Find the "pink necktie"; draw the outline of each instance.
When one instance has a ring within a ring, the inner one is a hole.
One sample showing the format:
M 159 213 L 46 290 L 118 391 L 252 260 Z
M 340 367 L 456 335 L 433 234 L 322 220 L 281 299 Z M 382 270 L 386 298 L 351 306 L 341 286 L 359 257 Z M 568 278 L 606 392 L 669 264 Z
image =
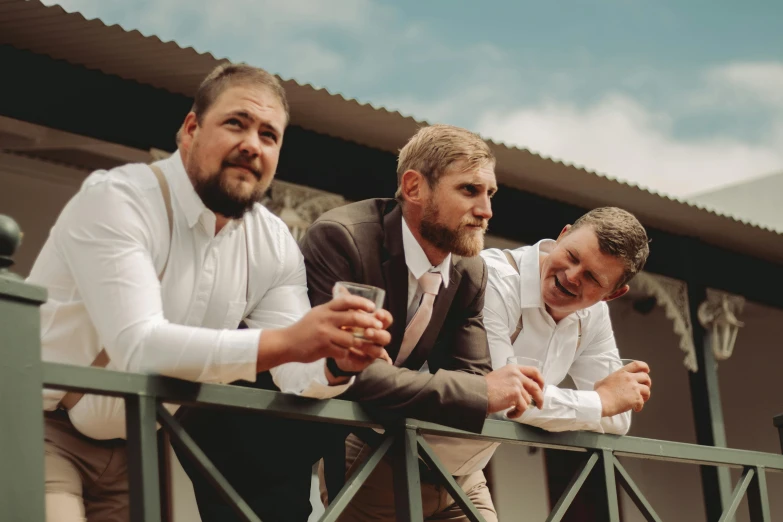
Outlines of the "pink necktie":
M 426 272 L 419 280 L 419 285 L 424 293 L 422 299 L 421 303 L 416 312 L 407 326 L 405 332 L 398 355 L 395 361 L 395 366 L 401 366 L 408 357 L 418 342 L 425 330 L 432 316 L 433 304 L 440 287 L 442 280 L 441 273 Z

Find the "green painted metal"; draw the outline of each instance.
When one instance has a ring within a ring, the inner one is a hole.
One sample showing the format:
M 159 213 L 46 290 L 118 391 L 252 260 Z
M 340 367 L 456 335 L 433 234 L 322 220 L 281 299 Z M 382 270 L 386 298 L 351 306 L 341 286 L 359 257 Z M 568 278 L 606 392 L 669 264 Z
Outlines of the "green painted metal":
M 594 451 L 575 474 L 568 485 L 546 520 L 546 522 L 560 522 L 600 457 L 600 452 Z
M 194 383 L 171 378 L 126 373 L 108 370 L 51 363 L 43 363 L 43 379 L 47 388 L 99 393 L 104 395 L 123 396 L 138 394 L 154 396 L 164 402 L 177 404 L 197 406 L 217 406 L 244 409 L 281 417 L 364 427 L 383 427 L 366 414 L 360 405 L 354 402 L 335 400 L 324 401 L 302 398 L 272 391 L 227 385 Z
M 620 522 L 618 497 L 617 492 L 617 487 L 615 477 L 615 458 L 610 450 L 605 449 L 601 451 L 601 458 L 606 488 L 607 501 L 609 522 Z
M 646 499 L 628 473 L 619 461 L 615 457 L 614 464 L 616 469 L 619 474 L 620 483 L 645 518 L 646 522 L 661 522 L 660 518 Z
M 701 325 L 698 315 L 698 308 L 707 298 L 706 287 L 696 284 L 688 284 L 689 311 L 693 327 L 692 332 L 698 371 L 688 373 L 697 444 L 714 447 L 727 447 L 717 368 L 712 346 L 713 342 L 712 333 Z M 702 492 L 708 522 L 716 522 L 729 501 L 731 493 L 731 481 L 728 469 L 712 466 L 701 466 Z
M 39 305 L 47 300 L 45 289 L 24 283 L 21 279 L 0 268 L 0 371 L 0 448 L 0 486 L 0 521 L 44 522 L 44 504 L 43 416 L 41 404 L 42 376 L 40 353 L 40 318 Z
M 335 522 L 353 498 L 384 456 L 387 454 L 394 441 L 394 437 L 388 434 L 381 443 L 359 467 L 356 471 L 347 481 L 332 503 L 328 507 L 318 522 Z
M 270 391 L 224 385 L 192 383 L 164 377 L 132 374 L 107 370 L 43 362 L 43 384 L 49 388 L 94 392 L 119 396 L 141 393 L 154 396 L 165 402 L 181 404 L 240 408 L 290 418 L 368 427 L 383 427 L 365 413 L 357 403 L 334 399 L 326 401 L 314 401 Z M 421 432 L 478 440 L 477 439 L 583 452 L 608 448 L 619 456 L 742 468 L 746 466 L 764 466 L 768 471 L 783 472 L 783 455 L 624 436 L 604 435 L 591 432 L 569 432 L 553 433 L 513 422 L 494 420 L 485 421 L 482 432 L 478 434 L 409 418 L 406 423 L 417 428 Z
M 130 492 L 130 522 L 161 522 L 160 487 L 158 465 L 158 448 L 156 418 L 156 398 L 151 396 L 141 395 L 139 396 L 129 396 L 125 398 L 127 437 L 128 465 L 128 473 Z
M 414 427 L 406 425 L 395 432 L 395 441 L 392 448 L 393 456 L 393 475 L 396 517 L 398 522 L 424 522 L 422 501 L 420 477 L 418 463 L 418 454 L 417 433 Z
M 406 423 L 417 428 L 420 432 L 476 440 L 484 440 L 574 451 L 610 450 L 619 456 L 626 456 L 646 459 L 742 468 L 746 466 L 765 466 L 768 471 L 783 472 L 783 455 L 726 448 L 719 448 L 660 440 L 623 436 L 607 435 L 590 432 L 550 432 L 513 422 L 494 420 L 486 420 L 480 434 L 465 431 L 415 419 L 407 419 Z
M 745 493 L 750 485 L 753 481 L 755 474 L 754 468 L 748 467 L 744 471 L 733 492 L 726 507 L 718 522 L 727 522 L 733 519 Z
M 338 400 L 312 401 L 268 391 L 229 386 L 191 383 L 163 377 L 128 374 L 106 370 L 47 363 L 41 363 L 45 387 L 103 393 L 127 398 L 128 402 L 129 451 L 138 457 L 134 481 L 140 484 L 142 500 L 136 512 L 145 513 L 145 520 L 159 520 L 159 501 L 153 491 L 157 491 L 154 419 L 148 412 L 155 411 L 156 401 L 229 407 L 306 420 L 372 427 L 379 426 L 356 404 Z M 613 453 L 629 457 L 731 467 L 757 468 L 777 472 L 783 471 L 783 455 L 627 437 L 620 437 L 586 432 L 550 433 L 534 428 L 504 421 L 487 420 L 480 435 L 422 421 L 407 419 L 400 439 L 393 445 L 400 520 L 421 520 L 420 482 L 417 456 L 418 434 L 429 433 L 471 439 L 478 439 L 579 451 L 599 452 L 604 456 L 604 472 L 608 461 L 625 482 L 629 478 L 622 468 L 605 457 Z M 750 487 L 757 511 L 755 520 L 769 521 L 769 508 L 765 481 L 761 472 L 754 473 L 744 490 Z M 591 456 L 553 512 L 557 515 L 563 513 L 596 462 L 597 454 Z M 10 314 L 0 315 L 4 332 L 19 330 L 20 320 L 8 321 Z M 12 408 L 5 393 L 0 396 L 4 410 L 17 415 L 17 394 Z M 11 453 L 0 448 L 0 458 L 19 466 Z M 4 375 L 17 366 L 7 358 L 0 367 Z M 17 502 L 17 509 L 29 509 L 44 502 Z M 40 412 L 40 393 L 34 394 L 35 408 L 28 411 Z M 607 498 L 610 506 L 616 502 L 616 486 Z M 25 488 L 34 482 L 29 476 L 27 481 L 14 480 Z M 11 486 L 5 484 L 0 494 L 7 498 Z M 4 500 L 1 513 L 9 512 L 11 504 Z M 38 323 L 30 329 L 36 344 Z M 343 491 L 340 505 L 348 503 L 347 494 Z M 42 485 L 42 468 L 34 476 Z M 7 381 L 0 379 L 0 390 L 5 390 Z M 23 520 L 43 520 L 32 514 Z M 42 497 L 40 493 L 29 494 L 24 498 Z M 19 423 L 4 423 L 1 430 Z M 29 443 L 33 438 L 25 431 L 25 440 Z M 38 443 L 35 451 L 39 459 L 41 447 Z M 336 519 L 336 507 L 328 514 Z M 8 301 L 0 300 L 0 306 L 7 306 Z M 607 481 L 614 483 L 614 474 Z M 549 521 L 559 520 L 551 515 Z
M 430 446 L 420 435 L 417 439 L 419 447 L 419 454 L 431 470 L 435 470 L 441 479 L 442 483 L 455 501 L 459 505 L 463 512 L 471 522 L 487 522 L 482 516 L 460 486 L 456 482 L 453 477 L 443 465 Z
M 748 498 L 748 504 L 751 522 L 771 522 L 771 518 L 768 494 L 766 480 L 766 471 L 764 467 L 756 467 L 754 480 L 749 486 L 747 494 Z
M 157 410 L 158 419 L 163 427 L 171 436 L 173 442 L 183 448 L 212 484 L 217 489 L 236 512 L 245 522 L 262 522 L 259 518 L 214 465 L 180 424 L 162 405 L 158 403 Z

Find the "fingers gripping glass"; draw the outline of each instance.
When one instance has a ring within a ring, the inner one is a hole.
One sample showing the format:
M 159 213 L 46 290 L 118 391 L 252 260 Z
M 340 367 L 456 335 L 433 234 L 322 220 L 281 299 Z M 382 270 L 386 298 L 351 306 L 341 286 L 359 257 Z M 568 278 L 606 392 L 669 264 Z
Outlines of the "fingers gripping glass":
M 507 358 L 507 365 L 513 364 L 521 366 L 535 367 L 543 376 L 543 362 L 537 359 L 521 356 L 513 356 Z M 537 407 L 536 401 L 531 398 L 530 405 Z
M 349 282 L 340 281 L 335 284 L 333 288 L 333 298 L 337 298 L 344 295 L 356 295 L 367 299 L 373 302 L 376 310 L 382 309 L 385 297 L 385 290 L 373 286 Z M 364 328 L 358 327 L 346 327 L 351 329 L 354 337 L 360 338 L 364 338 Z

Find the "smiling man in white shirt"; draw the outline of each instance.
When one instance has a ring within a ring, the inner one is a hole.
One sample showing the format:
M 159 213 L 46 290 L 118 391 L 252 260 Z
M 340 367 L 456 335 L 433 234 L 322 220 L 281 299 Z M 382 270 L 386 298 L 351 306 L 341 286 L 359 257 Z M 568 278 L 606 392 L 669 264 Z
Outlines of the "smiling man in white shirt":
M 623 295 L 629 290 L 628 283 L 643 267 L 649 254 L 648 237 L 643 227 L 633 215 L 619 208 L 609 207 L 593 210 L 564 228 L 557 240 L 545 239 L 536 244 L 509 251 L 490 249 L 481 252 L 489 271 L 484 310 L 484 322 L 488 336 L 493 368 L 504 367 L 511 356 L 523 356 L 540 362 L 545 384 L 543 405 L 539 408 L 530 408 L 520 416 L 509 414 L 519 422 L 540 427 L 549 431 L 588 430 L 603 433 L 626 434 L 630 426 L 631 410 L 640 411 L 650 396 L 651 383 L 648 364 L 638 361 L 622 366 L 613 333 L 607 302 Z M 559 388 L 566 375 L 570 375 L 576 386 L 575 390 Z
M 271 377 L 281 390 L 316 398 L 334 397 L 351 385 L 348 378 L 335 376 L 329 368 L 357 372 L 385 353 L 391 316 L 365 300 L 349 295 L 310 310 L 302 255 L 284 224 L 257 202 L 274 178 L 289 111 L 282 86 L 271 73 L 247 66 L 226 64 L 213 71 L 202 84 L 178 136 L 179 150 L 169 158 L 153 165 L 133 164 L 91 174 L 59 217 L 32 270 L 28 281 L 48 288 L 49 299 L 41 311 L 43 360 L 86 366 L 104 366 L 113 370 L 159 374 L 201 382 L 256 381 L 257 374 L 271 370 Z M 129 520 L 123 399 L 44 390 L 47 521 L 123 522 Z M 341 328 L 346 326 L 366 327 L 364 343 Z M 309 467 L 304 471 L 309 491 Z M 236 330 L 242 320 L 249 328 Z

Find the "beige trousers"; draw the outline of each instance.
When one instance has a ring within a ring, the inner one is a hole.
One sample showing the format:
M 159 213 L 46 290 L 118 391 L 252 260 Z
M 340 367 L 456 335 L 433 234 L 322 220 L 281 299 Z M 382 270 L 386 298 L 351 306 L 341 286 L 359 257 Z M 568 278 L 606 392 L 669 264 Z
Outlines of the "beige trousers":
M 99 441 L 84 436 L 73 427 L 65 411 L 45 412 L 45 462 L 46 522 L 129 522 L 129 500 L 126 444 L 124 440 Z
M 339 522 L 354 522 L 377 521 L 396 522 L 392 464 L 388 454 L 376 467 L 339 518 Z M 424 517 L 425 521 L 468 522 L 468 518 L 443 486 L 422 480 L 421 486 Z M 497 522 L 498 518 L 482 470 L 468 475 L 453 477 L 487 522 Z M 359 464 L 365 460 L 369 454 L 368 447 L 351 434 L 346 441 L 346 478 L 351 476 Z M 321 471 L 321 496 L 326 506 L 326 497 L 323 475 Z

